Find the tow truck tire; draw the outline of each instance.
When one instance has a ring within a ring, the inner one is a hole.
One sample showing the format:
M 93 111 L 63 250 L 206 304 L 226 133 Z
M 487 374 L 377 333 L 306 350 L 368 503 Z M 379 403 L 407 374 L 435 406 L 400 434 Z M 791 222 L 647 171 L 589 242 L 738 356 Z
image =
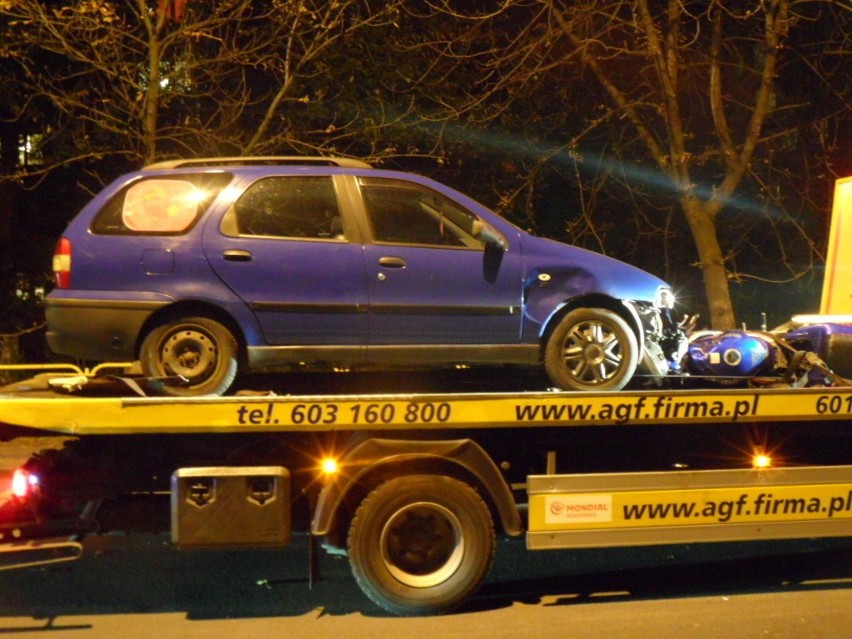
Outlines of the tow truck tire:
M 439 614 L 456 608 L 475 592 L 487 574 L 494 556 L 495 536 L 492 515 L 480 495 L 468 484 L 447 476 L 426 474 L 398 477 L 381 484 L 362 501 L 351 523 L 348 541 L 349 558 L 356 581 L 367 596 L 386 611 L 403 616 Z
M 564 390 L 598 391 L 622 389 L 634 375 L 639 361 L 639 350 L 636 336 L 625 320 L 611 310 L 597 308 L 579 308 L 566 314 L 552 332 L 545 346 L 544 365 L 549 378 L 556 386 Z
M 140 349 L 140 359 L 143 372 L 146 376 L 156 377 L 183 376 L 189 380 L 187 385 L 163 384 L 162 392 L 167 395 L 178 396 L 221 395 L 231 386 L 238 372 L 238 342 L 226 327 L 207 317 L 189 317 L 165 323 L 155 328 L 145 337 Z

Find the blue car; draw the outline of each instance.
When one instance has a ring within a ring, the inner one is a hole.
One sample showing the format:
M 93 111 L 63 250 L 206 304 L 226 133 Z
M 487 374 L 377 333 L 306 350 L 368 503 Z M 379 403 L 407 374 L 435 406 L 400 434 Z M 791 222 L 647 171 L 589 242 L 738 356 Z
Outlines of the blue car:
M 183 378 L 184 383 L 165 387 L 174 395 L 223 394 L 241 371 L 300 366 L 363 367 L 516 364 L 543 366 L 554 386 L 567 390 L 611 390 L 623 388 L 638 373 L 655 379 L 666 375 L 679 353 L 669 312 L 675 299 L 668 284 L 635 267 L 586 250 L 529 235 L 465 195 L 422 176 L 376 169 L 359 161 L 335 158 L 283 158 L 196 159 L 159 163 L 121 177 L 104 189 L 74 218 L 57 244 L 54 260 L 55 289 L 46 297 L 47 341 L 54 352 L 89 361 L 139 361 L 144 375 Z

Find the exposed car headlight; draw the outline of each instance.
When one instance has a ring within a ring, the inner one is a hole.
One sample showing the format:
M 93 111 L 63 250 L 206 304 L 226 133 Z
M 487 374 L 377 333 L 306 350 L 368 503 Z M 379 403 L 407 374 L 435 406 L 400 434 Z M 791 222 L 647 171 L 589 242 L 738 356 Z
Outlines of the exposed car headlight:
M 655 306 L 662 308 L 673 309 L 675 302 L 675 295 L 670 287 L 659 287 L 655 299 Z

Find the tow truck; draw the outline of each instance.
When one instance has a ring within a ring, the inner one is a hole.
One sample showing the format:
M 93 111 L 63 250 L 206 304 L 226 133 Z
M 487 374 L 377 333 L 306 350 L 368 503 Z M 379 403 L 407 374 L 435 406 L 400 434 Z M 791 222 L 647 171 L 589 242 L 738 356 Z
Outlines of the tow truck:
M 358 585 L 380 606 L 399 615 L 443 613 L 464 603 L 482 582 L 494 557 L 496 535 L 525 536 L 530 550 L 852 535 L 852 450 L 848 425 L 852 411 L 852 387 L 809 389 L 742 389 L 619 391 L 598 393 L 531 392 L 197 397 L 51 396 L 48 390 L 19 390 L 0 397 L 0 417 L 4 436 L 25 433 L 67 437 L 63 447 L 36 454 L 13 475 L 12 520 L 0 522 L 0 543 L 9 568 L 70 560 L 80 556 L 82 536 L 120 529 L 168 530 L 177 549 L 278 548 L 287 545 L 294 530 L 310 531 L 310 575 L 316 576 L 318 543 L 347 554 Z M 122 515 L 126 507 L 136 514 L 136 521 Z M 151 507 L 140 520 L 139 506 Z
M 0 439 L 39 435 L 62 444 L 37 453 L 14 472 L 9 498 L 0 505 L 0 570 L 68 562 L 81 556 L 84 536 L 115 530 L 163 530 L 180 550 L 268 548 L 280 552 L 296 530 L 309 533 L 308 575 L 317 578 L 320 547 L 347 555 L 357 584 L 378 606 L 398 615 L 438 614 L 457 608 L 473 595 L 491 567 L 499 535 L 525 536 L 528 550 L 852 536 L 852 385 L 841 384 L 802 388 L 771 384 L 740 388 L 662 388 L 580 393 L 543 391 L 334 393 L 283 395 L 252 391 L 225 397 L 151 397 L 116 371 L 75 368 L 62 374 L 54 370 L 0 390 Z

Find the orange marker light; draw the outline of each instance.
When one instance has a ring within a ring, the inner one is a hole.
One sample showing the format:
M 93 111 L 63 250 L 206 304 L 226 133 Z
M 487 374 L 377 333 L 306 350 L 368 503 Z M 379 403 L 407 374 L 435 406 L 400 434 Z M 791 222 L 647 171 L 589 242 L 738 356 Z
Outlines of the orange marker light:
M 772 458 L 768 454 L 762 453 L 755 453 L 752 458 L 752 467 L 756 469 L 764 469 L 772 467 Z

